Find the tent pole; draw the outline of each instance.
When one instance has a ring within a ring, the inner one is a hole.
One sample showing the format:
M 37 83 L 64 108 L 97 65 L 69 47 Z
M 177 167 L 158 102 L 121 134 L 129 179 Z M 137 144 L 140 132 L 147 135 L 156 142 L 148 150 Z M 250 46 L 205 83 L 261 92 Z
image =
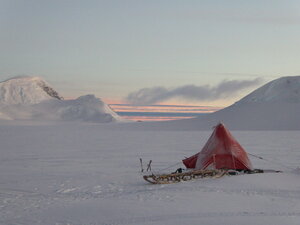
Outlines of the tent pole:
M 140 158 L 141 170 L 142 174 L 144 172 L 143 165 L 142 158 Z
M 216 163 L 215 154 L 213 154 L 213 163 L 216 170 L 217 168 Z
M 236 167 L 235 160 L 233 155 L 231 155 L 232 157 L 234 169 L 236 170 Z

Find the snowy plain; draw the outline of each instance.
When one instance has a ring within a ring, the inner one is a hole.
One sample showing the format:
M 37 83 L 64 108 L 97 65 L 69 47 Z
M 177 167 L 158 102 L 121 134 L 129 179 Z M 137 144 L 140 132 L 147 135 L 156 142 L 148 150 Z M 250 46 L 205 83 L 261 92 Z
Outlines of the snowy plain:
M 130 225 L 153 224 L 172 225 L 179 224 L 232 225 L 237 224 L 256 225 L 260 224 L 279 225 L 286 224 L 293 225 L 300 224 L 300 173 L 294 169 L 300 166 L 300 131 L 232 131 L 233 135 L 249 153 L 262 156 L 265 160 L 250 157 L 254 168 L 283 170 L 283 173 L 270 173 L 250 175 L 228 176 L 217 179 L 202 179 L 174 184 L 162 185 L 152 185 L 144 181 L 140 172 L 139 157 L 145 161 L 153 160 L 152 171 L 159 171 L 201 150 L 212 131 L 185 131 L 175 130 L 171 131 L 143 130 L 142 126 L 136 129 L 120 124 L 56 123 L 20 123 L 7 121 L 0 123 L 0 225 Z M 173 171 L 184 165 L 180 164 L 162 172 Z

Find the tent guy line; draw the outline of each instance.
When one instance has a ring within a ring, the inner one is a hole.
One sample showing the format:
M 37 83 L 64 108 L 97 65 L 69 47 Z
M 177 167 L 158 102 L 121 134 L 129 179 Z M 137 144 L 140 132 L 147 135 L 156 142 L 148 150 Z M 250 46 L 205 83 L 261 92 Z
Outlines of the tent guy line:
M 153 170 L 152 173 L 160 173 L 164 171 L 179 165 L 183 162 L 186 167 L 188 168 L 195 169 L 196 165 L 190 167 L 190 165 L 188 164 L 186 165 L 187 160 L 192 160 L 192 163 L 197 163 L 194 161 L 194 157 L 198 156 L 199 158 L 200 154 L 203 159 L 207 154 L 206 152 L 203 152 L 204 147 L 201 152 L 197 153 L 197 154 L 192 156 L 188 158 L 186 157 L 182 162 L 178 162 L 169 166 L 158 170 L 154 172 Z M 290 170 L 294 170 L 295 168 L 290 167 L 283 164 L 277 161 L 271 160 L 266 159 L 260 156 L 250 153 L 246 152 L 243 148 L 243 150 L 247 156 L 247 154 L 250 156 L 257 158 L 261 160 L 279 165 L 286 168 Z M 234 138 L 233 137 L 221 122 L 218 125 L 214 126 L 214 130 L 215 129 L 213 133 L 208 141 L 205 146 L 209 145 L 209 141 L 214 135 L 218 127 L 225 128 L 224 130 L 226 130 L 227 134 L 231 135 L 231 138 Z M 236 161 L 234 156 L 232 155 L 231 154 L 232 168 L 230 169 L 237 169 L 236 166 Z M 216 166 L 216 155 L 219 155 L 217 154 L 212 154 L 212 160 L 211 164 L 212 166 Z M 142 163 L 141 161 L 142 171 L 141 170 L 142 174 L 144 170 L 143 169 Z M 224 144 L 225 148 L 229 146 Z M 142 160 L 140 157 L 140 161 Z M 206 168 L 202 168 L 200 169 L 204 169 Z M 235 142 L 237 143 L 236 139 Z M 151 162 L 153 161 L 151 160 L 150 160 Z M 211 166 L 206 166 L 209 167 Z
M 251 174 L 268 172 L 275 173 L 282 172 L 282 171 L 267 169 L 269 170 L 256 169 L 253 167 L 248 155 L 267 161 L 262 157 L 247 153 L 244 149 L 225 126 L 224 124 L 220 123 L 215 126 L 211 135 L 201 151 L 189 157 L 182 160 L 183 163 L 187 170 L 183 172 L 181 167 L 174 172 L 163 174 L 160 172 L 177 165 L 181 162 L 175 164 L 161 170 L 157 173 L 149 175 L 144 175 L 143 179 L 148 182 L 154 184 L 165 184 L 174 183 L 182 181 L 186 181 L 198 178 L 203 178 L 207 177 L 214 178 L 219 178 L 225 175 Z M 152 161 L 150 159 L 149 165 Z
M 281 166 L 291 170 L 295 170 L 296 168 L 289 167 L 277 161 L 272 160 L 268 160 L 260 156 L 255 155 L 250 153 L 247 154 L 249 155 L 256 158 L 269 162 L 280 165 Z

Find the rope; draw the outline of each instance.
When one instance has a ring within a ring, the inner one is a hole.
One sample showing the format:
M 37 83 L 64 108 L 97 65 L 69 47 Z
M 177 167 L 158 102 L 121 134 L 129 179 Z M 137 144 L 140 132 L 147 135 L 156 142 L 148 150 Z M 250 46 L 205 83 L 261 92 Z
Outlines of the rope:
M 296 168 L 289 167 L 283 164 L 272 160 L 268 160 L 264 158 L 263 157 L 248 153 L 249 155 L 262 160 L 276 164 L 277 164 L 288 169 L 293 170 Z
M 295 168 L 290 167 L 278 162 L 272 160 L 268 160 L 260 156 L 255 155 L 250 153 L 247 154 L 249 155 L 256 158 L 263 160 L 267 162 L 269 162 L 280 165 L 281 166 L 291 170 L 294 170 Z M 178 162 L 176 163 L 171 165 L 165 168 L 158 170 L 157 173 L 164 171 L 178 165 L 182 163 L 183 162 Z M 142 165 L 142 159 L 140 159 L 141 163 L 141 167 Z M 141 170 L 142 174 L 144 171 L 142 166 L 142 172 Z M 151 162 L 153 161 L 151 160 L 150 160 Z M 149 165 L 148 166 L 149 168 Z
M 181 164 L 181 162 L 178 162 L 178 163 L 171 165 L 168 167 L 158 170 L 157 172 L 160 172 L 166 170 L 175 166 Z
M 264 158 L 250 153 L 246 153 L 249 155 L 260 159 L 264 160 Z
M 154 172 L 156 173 L 160 173 L 162 171 L 166 170 L 182 163 L 183 162 L 178 162 L 176 163 L 171 165 L 165 168 L 161 169 L 157 171 Z M 139 171 L 143 174 L 145 171 L 143 167 L 143 161 L 141 157 L 140 159 L 141 171 Z M 147 166 L 147 171 L 146 169 L 147 173 L 149 171 L 151 171 L 151 166 L 152 160 L 150 160 Z

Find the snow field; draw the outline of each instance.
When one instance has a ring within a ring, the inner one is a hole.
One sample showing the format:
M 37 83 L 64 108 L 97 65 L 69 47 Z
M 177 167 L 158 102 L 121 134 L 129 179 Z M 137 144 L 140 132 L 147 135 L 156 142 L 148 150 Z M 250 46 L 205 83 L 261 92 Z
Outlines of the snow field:
M 11 225 L 25 224 L 62 225 L 107 225 L 160 224 L 164 225 L 185 224 L 229 224 L 273 224 L 299 224 L 300 214 L 300 173 L 291 170 L 299 165 L 299 145 L 300 131 L 232 131 L 232 133 L 245 149 L 250 153 L 258 155 L 269 161 L 265 161 L 250 157 L 255 168 L 274 169 L 283 169 L 284 173 L 276 174 L 272 173 L 223 177 L 219 179 L 203 179 L 167 185 L 152 185 L 145 182 L 140 173 L 139 157 L 143 158 L 145 164 L 151 159 L 153 160 L 152 169 L 157 171 L 175 163 L 199 151 L 205 143 L 212 131 L 151 131 L 120 129 L 121 124 L 94 124 L 74 123 L 34 125 L 8 125 L 0 125 L 0 172 L 0 224 Z M 172 172 L 182 165 L 169 169 Z

